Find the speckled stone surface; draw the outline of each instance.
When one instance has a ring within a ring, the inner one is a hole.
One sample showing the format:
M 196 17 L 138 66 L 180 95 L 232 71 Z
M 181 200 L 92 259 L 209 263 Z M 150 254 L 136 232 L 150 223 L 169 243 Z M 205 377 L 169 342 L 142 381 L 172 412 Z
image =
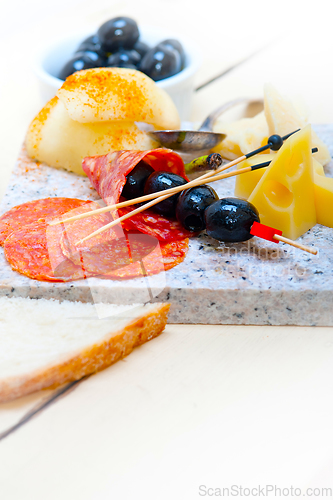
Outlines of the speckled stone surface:
M 130 303 L 150 300 L 171 302 L 169 322 L 175 323 L 231 324 L 286 325 L 333 325 L 333 229 L 317 225 L 299 240 L 304 244 L 316 246 L 319 255 L 315 256 L 282 244 L 277 245 L 254 237 L 247 242 L 229 245 L 220 243 L 210 238 L 204 233 L 190 241 L 190 247 L 185 261 L 173 269 L 149 279 L 136 279 L 124 281 L 113 281 L 94 278 L 68 283 L 49 283 L 32 280 L 13 271 L 4 256 L 3 249 L 0 249 L 0 295 L 77 300 L 88 302 L 99 302 Z M 85 199 L 98 199 L 97 194 L 91 187 L 88 179 L 67 172 L 36 164 L 28 160 L 23 151 L 19 158 L 0 208 L 0 214 L 16 205 L 30 200 L 55 196 L 75 197 Z M 313 127 L 330 148 L 333 156 L 333 124 Z M 234 179 L 227 179 L 213 184 L 220 196 L 233 195 Z M 328 175 L 333 176 L 333 162 L 326 169 Z

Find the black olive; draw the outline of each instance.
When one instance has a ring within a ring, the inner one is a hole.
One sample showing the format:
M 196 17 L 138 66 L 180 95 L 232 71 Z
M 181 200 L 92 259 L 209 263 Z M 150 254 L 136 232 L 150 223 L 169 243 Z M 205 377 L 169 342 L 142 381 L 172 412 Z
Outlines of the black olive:
M 138 68 L 132 64 L 127 62 L 121 62 L 116 66 L 119 68 L 126 68 L 136 70 L 138 70 Z
M 179 53 L 175 50 L 161 44 L 149 50 L 142 59 L 140 65 L 139 69 L 144 73 L 155 81 L 158 81 L 176 74 L 180 72 L 182 68 L 181 58 Z
M 133 49 L 136 51 L 140 54 L 141 58 L 147 53 L 150 48 L 147 44 L 139 40 L 134 44 Z
M 116 17 L 106 22 L 99 28 L 97 33 L 102 45 L 103 50 L 113 52 L 120 48 L 131 49 L 139 38 L 139 32 L 137 24 L 133 19 L 126 17 Z
M 110 56 L 109 57 L 107 62 L 107 66 L 112 67 L 126 67 L 120 65 L 126 64 L 133 65 L 131 66 L 137 67 L 141 59 L 141 57 L 139 53 L 133 49 L 131 50 L 120 49 L 120 50 L 114 53 Z
M 218 199 L 218 196 L 214 189 L 207 185 L 202 185 L 182 191 L 178 199 L 176 207 L 176 216 L 179 222 L 187 229 L 191 231 L 202 231 L 205 227 L 204 216 L 204 212 L 206 208 Z
M 258 210 L 252 204 L 245 200 L 236 198 L 224 198 L 212 203 L 205 211 L 204 215 L 206 227 L 206 231 L 208 235 L 220 241 L 229 242 L 236 242 L 245 241 L 253 237 L 250 233 L 251 228 L 254 222 L 260 222 Z
M 82 41 L 75 52 L 90 51 L 96 52 L 103 60 L 107 60 L 107 56 L 101 45 L 101 43 L 97 35 L 92 35 Z
M 79 47 L 83 46 L 85 44 L 90 44 L 95 45 L 100 44 L 100 42 L 99 38 L 97 34 L 93 34 L 84 39 L 81 43 Z
M 154 172 L 153 168 L 142 160 L 134 167 L 134 168 L 126 177 L 127 180 L 122 191 L 122 196 L 128 199 L 133 199 L 144 195 L 144 188 L 146 181 L 150 175 Z
M 169 189 L 178 186 L 186 184 L 187 182 L 184 178 L 176 174 L 170 172 L 166 172 L 158 171 L 160 172 L 155 172 L 150 175 L 146 182 L 144 190 L 144 194 L 149 194 Z M 172 196 L 153 206 L 154 211 L 163 215 L 171 216 L 175 216 L 175 210 L 178 197 L 180 193 L 176 193 L 176 194 Z
M 142 71 L 155 81 L 170 77 L 180 72 L 185 64 L 185 52 L 180 42 L 175 39 L 168 39 L 164 40 L 152 48 L 139 39 L 140 34 L 136 21 L 127 17 L 116 17 L 101 25 L 97 33 L 89 36 L 82 41 L 69 61 L 65 64 L 58 77 L 64 80 L 74 72 L 85 69 L 99 67 L 112 67 L 129 68 Z
M 170 49 L 176 50 L 180 55 L 182 68 L 184 67 L 185 63 L 185 53 L 184 49 L 182 45 L 178 40 L 174 39 L 166 39 L 159 43 L 158 46 L 163 45 L 169 48 Z
M 78 52 L 66 63 L 62 69 L 59 74 L 59 78 L 62 80 L 66 80 L 67 77 L 77 71 L 104 66 L 104 62 L 96 52 L 90 51 L 81 51 L 83 52 Z

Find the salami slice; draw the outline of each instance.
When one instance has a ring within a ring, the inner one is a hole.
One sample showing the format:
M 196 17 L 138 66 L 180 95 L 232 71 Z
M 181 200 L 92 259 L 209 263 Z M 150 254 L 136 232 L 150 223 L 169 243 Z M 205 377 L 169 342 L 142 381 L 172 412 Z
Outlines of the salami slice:
M 67 223 L 60 240 L 60 244 L 64 255 L 76 265 L 81 266 L 88 272 L 99 275 L 104 274 L 127 265 L 141 259 L 152 251 L 156 246 L 158 241 L 154 238 L 145 234 L 125 234 L 121 226 L 117 226 L 91 238 L 84 242 L 78 243 L 82 239 L 107 224 L 112 220 L 109 214 L 101 214 Z M 72 211 L 70 215 L 75 215 L 79 213 L 88 212 L 100 206 L 94 202 L 90 204 Z
M 126 177 L 140 161 L 144 159 L 150 166 L 156 170 L 167 170 L 178 174 L 186 178 L 183 161 L 179 155 L 170 150 L 162 148 L 148 151 L 123 151 L 113 152 L 107 155 L 102 156 L 88 157 L 83 160 L 83 168 L 94 187 L 107 204 L 113 204 L 118 203 L 124 186 L 127 180 Z M 186 230 L 175 219 L 171 220 L 147 210 L 123 222 L 123 228 L 126 230 L 137 230 L 141 232 L 155 237 L 162 241 L 174 241 L 193 236 L 197 234 Z M 122 216 L 132 211 L 135 207 L 131 206 L 119 210 L 118 215 Z M 117 217 L 116 212 L 112 216 Z
M 14 270 L 35 280 L 56 282 L 70 281 L 85 278 L 89 276 L 81 266 L 76 266 L 61 253 L 60 241 L 62 230 L 62 226 L 50 226 L 44 222 L 40 223 L 30 224 L 11 232 L 4 242 L 4 249 L 6 258 Z
M 112 279 L 129 279 L 133 278 L 153 275 L 170 269 L 181 263 L 184 260 L 187 253 L 189 240 L 187 239 L 171 242 L 162 242 L 148 255 L 139 261 L 117 270 L 112 271 L 105 276 L 105 278 Z
M 155 171 L 169 171 L 177 174 L 187 179 L 182 158 L 176 153 L 168 149 L 160 148 L 160 149 L 141 151 L 120 151 L 112 152 L 106 155 L 89 157 L 84 158 L 82 164 L 82 168 L 89 178 L 93 186 L 104 201 L 108 204 L 113 204 L 118 202 L 123 188 L 126 182 L 126 177 L 134 168 L 139 162 L 143 160 L 151 166 Z
M 14 207 L 0 217 L 0 245 L 2 245 L 11 232 L 24 226 L 30 224 L 38 222 L 36 221 L 42 222 L 59 216 L 75 208 L 85 204 L 88 202 L 82 200 L 69 198 L 46 198 L 24 203 Z
M 191 237 L 198 234 L 187 230 L 175 219 L 168 219 L 150 210 L 146 210 L 141 212 L 122 222 L 123 229 L 128 230 L 133 230 L 135 229 L 139 231 L 150 235 L 162 241 L 175 241 Z M 118 213 L 119 217 L 129 213 L 137 207 L 130 206 L 129 207 L 119 208 Z

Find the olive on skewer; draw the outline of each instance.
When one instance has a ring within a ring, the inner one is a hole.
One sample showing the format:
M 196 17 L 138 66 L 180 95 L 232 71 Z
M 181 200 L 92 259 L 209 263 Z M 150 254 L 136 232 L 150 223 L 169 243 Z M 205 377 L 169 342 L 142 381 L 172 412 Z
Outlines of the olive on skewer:
M 206 229 L 207 234 L 216 240 L 227 242 L 235 242 L 246 241 L 254 236 L 249 232 L 254 222 L 260 222 L 258 211 L 252 204 L 245 200 L 236 198 L 227 198 L 219 199 L 215 190 L 208 185 L 200 185 L 183 191 L 166 199 L 151 208 L 156 212 L 165 216 L 176 216 L 179 222 L 188 230 L 196 232 Z M 168 189 L 172 187 L 186 184 L 186 180 L 177 174 L 167 172 L 155 171 L 145 162 L 141 160 L 127 177 L 127 181 L 123 189 L 122 195 L 129 199 L 139 196 L 143 193 L 148 194 Z
M 254 236 L 276 243 L 283 242 L 305 251 L 314 255 L 318 254 L 316 250 L 282 236 L 282 231 L 265 225 L 261 224 L 258 212 L 254 205 L 245 200 L 237 198 L 226 198 L 218 199 L 216 192 L 209 185 L 202 185 L 183 190 L 179 196 L 178 192 L 175 199 L 177 203 L 170 208 L 163 206 L 164 201 L 168 201 L 171 197 L 159 203 L 162 207 L 159 212 L 168 215 L 164 212 L 169 212 L 173 215 L 174 206 L 176 206 L 175 212 L 178 220 L 186 229 L 196 232 L 205 229 L 209 236 L 219 241 L 228 242 L 240 242 L 249 240 Z M 154 172 L 156 178 L 160 180 L 165 179 L 166 172 Z M 182 177 L 172 174 L 174 180 L 182 185 L 184 180 Z M 156 189 L 162 189 L 158 182 L 151 189 L 151 193 Z M 168 183 L 171 182 L 170 177 L 163 189 L 168 189 Z M 259 167 L 261 168 L 266 164 L 254 165 L 254 169 Z M 157 174 L 162 174 L 160 178 Z
M 259 213 L 253 204 L 245 200 L 237 198 L 224 198 L 216 201 L 206 208 L 204 215 L 205 228 L 208 235 L 217 240 L 227 242 L 239 242 L 246 241 L 254 236 L 250 232 L 254 222 L 260 223 Z
M 214 189 L 207 185 L 202 185 L 182 191 L 178 199 L 176 207 L 176 216 L 178 220 L 187 230 L 194 231 L 202 231 L 205 227 L 204 215 L 205 209 L 218 199 L 218 195 Z
M 145 183 L 144 192 L 145 195 L 170 189 L 174 187 L 183 185 L 187 183 L 185 179 L 179 175 L 170 172 L 156 171 L 150 175 Z M 171 216 L 175 216 L 176 204 L 180 193 L 176 193 L 175 195 L 171 196 L 164 200 L 154 206 L 154 211 L 162 215 Z
M 86 217 L 120 208 L 134 204 L 150 201 L 113 221 L 80 240 L 77 244 L 81 243 L 141 212 L 149 208 L 156 207 L 159 214 L 175 216 L 176 211 L 176 203 L 181 191 L 185 192 L 198 187 L 210 188 L 204 185 L 204 181 L 211 182 L 265 167 L 270 163 L 267 162 L 239 169 L 238 171 L 221 174 L 226 169 L 241 162 L 245 158 L 249 158 L 269 148 L 278 151 L 286 138 L 298 131 L 295 131 L 283 137 L 277 136 L 270 136 L 267 144 L 217 169 L 213 176 L 209 172 L 192 181 L 188 182 L 181 176 L 168 172 L 155 171 L 146 179 L 147 171 L 143 177 L 141 186 L 138 191 L 139 194 L 143 186 L 145 195 L 86 213 L 71 217 L 62 222 L 69 222 Z M 258 236 L 277 243 L 281 241 L 316 255 L 317 250 L 300 244 L 283 236 L 279 230 L 260 224 L 258 213 L 254 206 L 245 200 L 233 198 L 220 200 L 216 200 L 213 189 L 212 198 L 202 197 L 196 206 L 190 195 L 183 196 L 192 202 L 184 206 L 190 212 L 179 215 L 191 230 L 206 228 L 209 235 L 221 241 L 227 241 L 231 242 L 248 240 L 253 236 Z M 311 152 L 316 152 L 318 148 L 313 148 Z M 182 187 L 187 184 L 187 189 Z M 127 180 L 131 177 L 129 173 Z M 59 223 L 55 221 L 52 225 Z

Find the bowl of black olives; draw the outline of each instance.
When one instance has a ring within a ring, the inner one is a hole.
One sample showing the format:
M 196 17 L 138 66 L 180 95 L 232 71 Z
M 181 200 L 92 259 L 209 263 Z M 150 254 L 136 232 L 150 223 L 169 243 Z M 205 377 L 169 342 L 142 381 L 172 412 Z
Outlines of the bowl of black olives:
M 138 26 L 135 20 L 124 16 L 120 16 L 108 20 L 97 28 L 82 32 L 63 39 L 47 48 L 39 55 L 36 66 L 36 71 L 41 87 L 42 99 L 46 101 L 52 98 L 68 76 L 77 71 L 90 68 L 101 67 L 113 67 L 130 68 L 143 72 L 153 80 L 171 96 L 177 107 L 182 120 L 189 120 L 191 100 L 194 88 L 194 77 L 201 64 L 201 58 L 200 51 L 194 42 L 183 36 L 157 26 Z

